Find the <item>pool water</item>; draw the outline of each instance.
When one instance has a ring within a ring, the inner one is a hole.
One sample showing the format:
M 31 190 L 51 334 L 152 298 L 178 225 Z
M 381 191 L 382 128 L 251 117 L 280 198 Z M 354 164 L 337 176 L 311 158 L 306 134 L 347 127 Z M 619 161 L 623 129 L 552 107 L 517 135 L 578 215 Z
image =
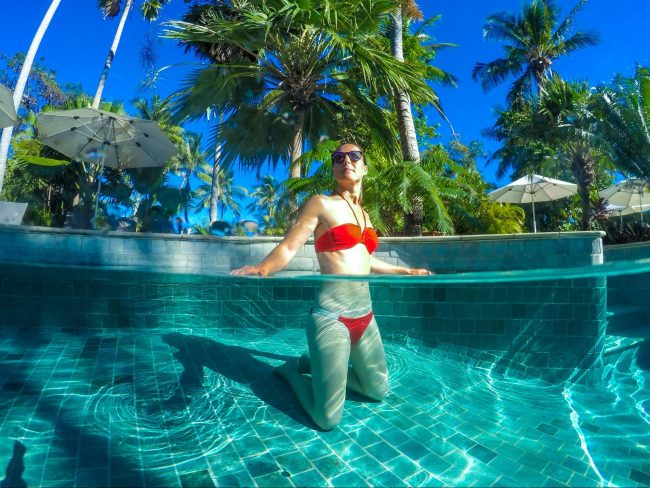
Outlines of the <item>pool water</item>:
M 305 352 L 304 330 L 239 328 L 234 321 L 228 328 L 87 329 L 68 327 L 4 327 L 0 336 L 0 469 L 7 469 L 3 479 L 32 486 L 413 486 L 650 486 L 650 373 L 638 366 L 636 348 L 623 351 L 603 367 L 603 381 L 594 386 L 507 377 L 467 361 L 458 361 L 410 339 L 386 341 L 392 393 L 380 404 L 349 396 L 340 426 L 329 432 L 318 431 L 303 412 L 284 381 L 273 375 L 272 367 L 289 357 Z

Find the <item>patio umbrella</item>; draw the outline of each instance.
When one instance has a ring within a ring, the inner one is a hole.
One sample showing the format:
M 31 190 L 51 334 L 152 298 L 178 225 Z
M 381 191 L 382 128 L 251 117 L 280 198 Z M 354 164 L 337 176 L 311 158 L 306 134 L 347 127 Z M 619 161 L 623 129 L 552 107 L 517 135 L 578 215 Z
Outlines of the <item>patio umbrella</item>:
M 493 191 L 487 194 L 491 201 L 505 203 L 532 203 L 533 223 L 534 232 L 536 232 L 535 202 L 546 201 L 551 201 L 571 196 L 577 192 L 577 185 L 575 184 L 542 176 L 531 174 L 518 179 L 505 186 Z
M 15 109 L 12 91 L 3 85 L 0 85 L 0 128 L 5 128 L 14 126 L 17 122 L 17 115 Z
M 618 205 L 625 208 L 630 207 L 636 209 L 639 213 L 642 224 L 643 222 L 643 216 L 644 206 L 650 205 L 650 184 L 647 180 L 631 178 L 617 183 L 599 192 L 600 197 L 604 199 L 611 205 Z
M 74 160 L 100 163 L 100 177 L 104 166 L 120 169 L 161 166 L 176 153 L 176 149 L 154 121 L 125 116 L 91 108 L 46 112 L 38 115 L 38 138 L 45 144 Z M 95 210 L 96 214 L 102 178 L 98 178 L 98 194 Z
M 650 205 L 634 206 L 626 207 L 624 206 L 608 204 L 605 209 L 610 213 L 617 213 L 619 216 L 620 222 L 622 225 L 622 216 L 627 215 L 643 212 L 650 210 Z

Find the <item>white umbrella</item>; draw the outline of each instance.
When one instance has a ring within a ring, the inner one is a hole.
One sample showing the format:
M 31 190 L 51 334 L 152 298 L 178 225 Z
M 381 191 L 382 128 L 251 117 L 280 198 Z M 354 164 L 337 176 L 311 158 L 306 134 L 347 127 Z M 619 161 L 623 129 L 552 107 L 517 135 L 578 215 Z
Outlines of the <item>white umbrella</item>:
M 45 144 L 74 160 L 89 162 L 100 162 L 100 176 L 105 165 L 116 169 L 161 166 L 176 153 L 176 148 L 169 140 L 154 121 L 125 116 L 91 108 L 45 112 L 38 115 L 38 138 Z M 98 196 L 95 208 L 95 217 L 102 180 L 98 178 Z
M 633 178 L 621 181 L 599 192 L 600 197 L 604 199 L 611 205 L 617 205 L 626 208 L 632 208 L 639 212 L 641 221 L 643 224 L 643 212 L 650 203 L 650 183 L 646 180 Z
M 618 205 L 614 205 L 608 204 L 605 209 L 610 213 L 617 213 L 619 216 L 620 223 L 622 226 L 622 216 L 632 214 L 645 212 L 650 210 L 650 205 L 634 206 L 626 207 Z
M 536 232 L 535 202 L 546 201 L 551 201 L 571 196 L 577 192 L 577 185 L 575 184 L 542 176 L 531 174 L 518 179 L 505 186 L 493 191 L 487 195 L 492 201 L 504 203 L 532 203 L 533 223 L 534 232 Z
M 17 122 L 17 115 L 15 109 L 12 91 L 3 85 L 0 85 L 0 128 L 5 128 L 14 126 Z

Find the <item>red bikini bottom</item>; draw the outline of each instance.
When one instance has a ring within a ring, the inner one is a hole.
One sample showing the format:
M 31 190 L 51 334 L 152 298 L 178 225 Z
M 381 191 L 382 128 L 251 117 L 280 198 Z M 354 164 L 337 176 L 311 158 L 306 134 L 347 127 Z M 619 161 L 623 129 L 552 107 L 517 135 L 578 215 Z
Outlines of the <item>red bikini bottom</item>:
M 356 344 L 361 338 L 371 321 L 374 315 L 372 310 L 367 314 L 361 317 L 351 318 L 340 316 L 328 311 L 317 308 L 312 308 L 310 312 L 333 318 L 344 324 L 349 331 L 351 344 Z

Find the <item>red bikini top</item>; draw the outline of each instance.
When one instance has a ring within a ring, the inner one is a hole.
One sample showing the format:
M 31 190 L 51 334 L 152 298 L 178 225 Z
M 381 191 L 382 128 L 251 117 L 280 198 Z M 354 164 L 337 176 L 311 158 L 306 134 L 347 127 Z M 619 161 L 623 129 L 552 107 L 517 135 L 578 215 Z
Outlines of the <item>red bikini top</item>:
M 316 253 L 327 252 L 332 252 L 349 249 L 360 243 L 364 244 L 369 254 L 372 254 L 378 246 L 378 237 L 375 229 L 366 225 L 365 214 L 361 206 L 364 221 L 363 230 L 359 224 L 359 221 L 349 201 L 337 193 L 349 206 L 357 222 L 357 225 L 349 223 L 336 226 L 325 231 L 315 242 L 315 249 Z

